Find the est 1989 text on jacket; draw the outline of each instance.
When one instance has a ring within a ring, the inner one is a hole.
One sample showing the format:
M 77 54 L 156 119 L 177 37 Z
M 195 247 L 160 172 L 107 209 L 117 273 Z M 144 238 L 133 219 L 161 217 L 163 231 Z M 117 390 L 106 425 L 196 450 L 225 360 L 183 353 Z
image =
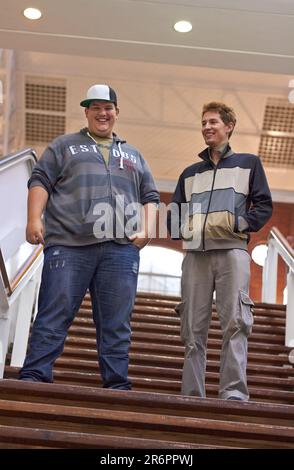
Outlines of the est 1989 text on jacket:
M 159 194 L 155 186 L 149 167 L 139 151 L 114 134 L 108 165 L 105 161 L 98 147 L 85 128 L 76 133 L 59 136 L 49 145 L 34 168 L 27 187 L 42 186 L 48 193 L 49 197 L 45 212 L 45 225 L 46 229 L 45 240 L 46 246 L 56 245 L 82 246 L 105 241 L 105 237 L 97 238 L 93 230 L 94 223 L 98 218 L 99 206 L 102 214 L 104 209 L 110 208 L 111 217 L 115 219 L 117 209 L 123 211 L 126 206 L 138 203 L 142 204 L 159 202 Z M 124 232 L 124 227 L 117 228 L 113 219 L 113 235 L 106 239 L 111 239 L 119 243 L 130 243 Z M 125 207 L 116 208 L 117 201 Z M 119 219 L 124 224 L 128 221 Z M 132 214 L 130 210 L 129 219 Z

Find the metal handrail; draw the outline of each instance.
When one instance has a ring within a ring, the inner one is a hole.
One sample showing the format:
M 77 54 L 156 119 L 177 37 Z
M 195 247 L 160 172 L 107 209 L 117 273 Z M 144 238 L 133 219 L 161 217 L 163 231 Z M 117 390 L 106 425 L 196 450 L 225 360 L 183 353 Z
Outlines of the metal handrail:
M 262 300 L 267 303 L 276 303 L 276 293 L 278 274 L 278 256 L 279 254 L 289 268 L 287 276 L 287 295 L 286 316 L 285 339 L 285 346 L 294 347 L 294 251 L 286 239 L 276 227 L 273 227 L 270 231 L 268 239 L 268 250 L 263 271 Z
M 7 295 L 10 296 L 12 293 L 12 289 L 7 273 L 5 265 L 5 262 L 2 254 L 1 247 L 0 250 L 0 272 L 2 276 L 4 287 Z
M 282 258 L 292 271 L 294 271 L 294 251 L 292 247 L 290 245 L 287 240 L 282 234 L 276 227 L 273 227 L 270 231 L 268 239 L 270 243 L 271 238 L 275 240 L 276 244 L 276 248 Z
M 21 160 L 26 160 L 29 156 L 33 161 L 35 164 L 38 160 L 36 152 L 32 148 L 28 148 L 19 152 L 12 154 L 9 155 L 0 159 L 0 171 L 12 165 L 17 163 Z
M 14 291 L 22 279 L 39 256 L 43 251 L 43 245 L 40 244 L 36 246 L 34 250 L 30 255 L 24 262 L 19 270 L 14 277 L 10 283 L 11 289 L 11 295 Z

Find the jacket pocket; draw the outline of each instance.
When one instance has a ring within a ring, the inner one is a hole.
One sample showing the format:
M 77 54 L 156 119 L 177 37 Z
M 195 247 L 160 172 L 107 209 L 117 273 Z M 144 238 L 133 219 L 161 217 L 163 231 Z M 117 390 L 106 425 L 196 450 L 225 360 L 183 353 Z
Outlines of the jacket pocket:
M 240 233 L 244 233 L 248 232 L 249 228 L 249 227 L 248 223 L 244 216 L 236 214 L 235 217 L 234 228 L 234 232 Z

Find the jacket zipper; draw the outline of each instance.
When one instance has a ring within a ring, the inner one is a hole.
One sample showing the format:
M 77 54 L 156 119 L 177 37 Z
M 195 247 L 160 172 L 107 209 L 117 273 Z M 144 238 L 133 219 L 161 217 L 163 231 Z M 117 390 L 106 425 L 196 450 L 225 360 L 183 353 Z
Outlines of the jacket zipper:
M 207 210 L 205 217 L 202 230 L 202 251 L 205 251 L 205 228 L 208 216 L 210 206 L 212 197 L 213 189 L 214 186 L 217 169 L 219 163 L 218 161 L 217 165 L 214 165 L 214 172 L 212 184 L 210 194 Z
M 112 188 L 110 172 L 109 167 L 112 154 L 113 144 L 112 142 L 112 144 L 109 151 L 109 158 L 108 165 L 107 165 L 103 155 L 100 150 L 97 142 L 91 135 L 88 131 L 87 133 L 87 136 L 92 140 L 94 141 L 97 146 L 97 151 L 98 149 L 99 154 L 102 158 L 106 170 L 108 181 L 109 192 L 111 203 L 111 207 L 113 207 L 113 199 Z

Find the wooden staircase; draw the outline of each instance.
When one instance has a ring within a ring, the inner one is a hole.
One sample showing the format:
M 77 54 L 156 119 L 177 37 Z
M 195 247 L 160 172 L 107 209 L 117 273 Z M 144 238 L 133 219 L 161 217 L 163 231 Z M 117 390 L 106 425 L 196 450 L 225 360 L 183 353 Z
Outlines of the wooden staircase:
M 15 381 L 17 369 L 7 366 L 5 377 L 10 380 L 0 380 L 0 447 L 57 448 L 216 448 L 294 448 L 294 369 L 288 361 L 289 349 L 284 346 L 285 328 L 285 306 L 257 304 L 254 309 L 255 324 L 249 342 L 248 369 L 248 382 L 250 394 L 250 403 L 217 400 L 221 338 L 218 320 L 214 311 L 209 335 L 207 373 L 207 399 L 180 396 L 180 385 L 184 351 L 179 335 L 179 319 L 175 313 L 174 308 L 179 299 L 148 294 L 138 294 L 132 317 L 132 341 L 129 373 L 134 386 L 132 391 L 105 390 L 101 388 L 90 299 L 86 297 L 68 335 L 63 354 L 56 363 L 54 371 L 55 384 L 47 384 Z

